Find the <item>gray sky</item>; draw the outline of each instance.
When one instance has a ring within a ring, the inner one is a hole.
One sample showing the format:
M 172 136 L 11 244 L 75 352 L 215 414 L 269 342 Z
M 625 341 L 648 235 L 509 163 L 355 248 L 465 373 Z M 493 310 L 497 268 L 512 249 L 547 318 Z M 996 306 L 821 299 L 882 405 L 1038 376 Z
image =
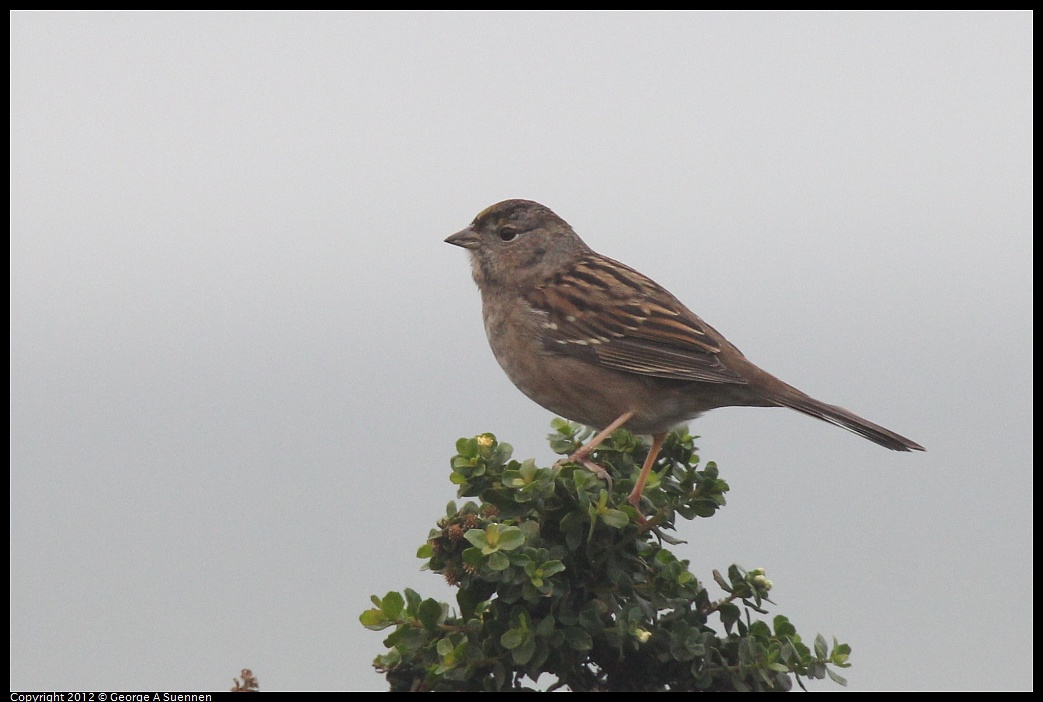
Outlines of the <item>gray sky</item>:
M 542 201 L 571 223 L 589 245 L 654 277 L 766 369 L 824 401 L 840 404 L 926 445 L 927 454 L 895 454 L 829 425 L 784 410 L 722 409 L 694 423 L 704 459 L 715 459 L 732 488 L 728 507 L 713 519 L 682 524 L 680 553 L 702 580 L 733 563 L 766 568 L 778 607 L 805 636 L 834 635 L 853 646 L 850 689 L 1029 689 L 1032 685 L 1032 15 L 1027 13 L 551 13 L 121 14 L 21 12 L 11 16 L 11 689 L 225 689 L 243 666 L 253 668 L 264 689 L 387 689 L 370 665 L 384 638 L 356 622 L 370 595 L 407 587 L 446 600 L 452 593 L 413 556 L 455 492 L 447 477 L 455 439 L 488 430 L 544 463 L 554 458 L 544 440 L 551 416 L 512 387 L 487 349 L 466 253 L 441 241 L 492 202 L 516 196 Z

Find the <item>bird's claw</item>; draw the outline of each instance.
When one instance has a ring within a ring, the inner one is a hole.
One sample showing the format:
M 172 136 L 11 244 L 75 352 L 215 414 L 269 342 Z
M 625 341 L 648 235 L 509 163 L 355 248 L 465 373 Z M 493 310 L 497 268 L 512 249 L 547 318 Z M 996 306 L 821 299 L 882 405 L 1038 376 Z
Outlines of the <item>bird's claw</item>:
M 576 463 L 582 465 L 598 477 L 606 482 L 610 493 L 613 488 L 613 481 L 611 476 L 607 470 L 587 458 L 586 454 L 582 449 L 556 462 L 555 466 L 559 466 L 565 463 Z
M 613 488 L 613 481 L 608 471 L 604 468 L 586 459 L 581 459 L 579 462 L 585 467 L 607 483 L 610 494 Z

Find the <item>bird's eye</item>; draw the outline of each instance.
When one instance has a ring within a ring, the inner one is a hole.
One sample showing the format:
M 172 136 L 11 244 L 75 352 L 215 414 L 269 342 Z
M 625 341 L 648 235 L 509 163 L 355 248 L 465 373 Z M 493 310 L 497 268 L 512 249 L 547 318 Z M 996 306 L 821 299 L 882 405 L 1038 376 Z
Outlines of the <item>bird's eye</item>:
M 514 240 L 518 235 L 518 231 L 516 228 L 509 226 L 503 226 L 498 231 L 498 236 L 502 241 L 507 242 Z

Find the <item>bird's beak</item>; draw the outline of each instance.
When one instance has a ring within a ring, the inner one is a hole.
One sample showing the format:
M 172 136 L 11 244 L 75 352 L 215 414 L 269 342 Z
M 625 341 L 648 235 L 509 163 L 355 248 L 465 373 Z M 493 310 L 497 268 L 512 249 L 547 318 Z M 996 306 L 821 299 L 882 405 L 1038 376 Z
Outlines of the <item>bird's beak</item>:
M 478 248 L 479 244 L 479 238 L 477 233 L 470 228 L 467 228 L 456 233 L 445 239 L 445 242 L 471 250 Z

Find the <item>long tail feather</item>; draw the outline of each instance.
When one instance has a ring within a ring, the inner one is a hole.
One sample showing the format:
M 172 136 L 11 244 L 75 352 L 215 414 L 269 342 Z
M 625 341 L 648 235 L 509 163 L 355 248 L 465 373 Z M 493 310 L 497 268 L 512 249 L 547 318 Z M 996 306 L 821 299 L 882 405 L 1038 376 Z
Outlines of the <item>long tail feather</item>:
M 784 406 L 844 428 L 889 449 L 899 451 L 925 451 L 924 447 L 911 440 L 863 418 L 841 407 L 824 403 L 795 390 L 793 394 L 779 395 L 772 395 L 772 399 L 780 406 Z

